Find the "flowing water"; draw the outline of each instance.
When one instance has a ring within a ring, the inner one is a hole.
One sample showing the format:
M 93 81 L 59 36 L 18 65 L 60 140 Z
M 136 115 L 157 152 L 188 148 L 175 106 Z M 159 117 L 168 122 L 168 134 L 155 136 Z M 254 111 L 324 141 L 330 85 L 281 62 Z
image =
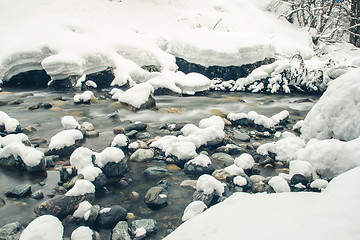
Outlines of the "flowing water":
M 31 126 L 36 128 L 36 132 L 28 135 L 30 140 L 42 138 L 49 143 L 51 137 L 62 130 L 61 118 L 66 115 L 73 115 L 80 123 L 87 121 L 93 124 L 100 133 L 99 137 L 88 138 L 83 145 L 95 151 L 101 151 L 110 144 L 114 136 L 113 130 L 115 126 L 123 125 L 126 120 L 148 122 L 148 132 L 155 135 L 162 123 L 183 122 L 196 124 L 203 118 L 211 116 L 215 113 L 242 112 L 246 113 L 252 110 L 269 117 L 285 109 L 289 111 L 291 119 L 295 121 L 303 119 L 318 97 L 293 94 L 289 95 L 269 95 L 261 94 L 212 92 L 206 96 L 179 97 L 167 96 L 155 96 L 158 111 L 145 110 L 136 112 L 131 112 L 121 108 L 118 103 L 103 97 L 106 91 L 94 93 L 98 100 L 90 105 L 75 105 L 72 101 L 75 92 L 59 92 L 47 90 L 35 91 L 22 91 L 14 89 L 0 93 L 0 100 L 3 104 L 13 100 L 23 100 L 20 105 L 0 105 L 0 110 L 5 112 L 11 117 L 18 119 L 22 127 Z M 148 178 L 143 175 L 143 171 L 150 166 L 170 167 L 167 163 L 159 160 L 147 163 L 134 163 L 128 162 L 129 171 L 124 174 L 129 185 L 125 186 L 118 183 L 109 184 L 105 192 L 96 196 L 95 204 L 99 204 L 102 208 L 117 204 L 122 206 L 134 215 L 134 219 L 149 218 L 155 219 L 158 223 L 160 231 L 150 239 L 160 239 L 167 234 L 167 229 L 173 229 L 181 223 L 181 217 L 185 208 L 190 202 L 194 190 L 178 186 L 183 180 L 196 178 L 186 175 L 183 170 L 176 168 L 170 168 L 170 174 L 161 178 Z M 43 174 L 31 174 L 0 168 L 0 197 L 6 201 L 4 206 L 0 205 L 0 227 L 10 222 L 19 221 L 25 226 L 37 216 L 32 211 L 37 204 L 48 199 L 47 195 L 56 187 L 59 180 L 58 170 L 50 170 Z M 157 210 L 148 209 L 142 199 L 149 188 L 155 186 L 158 181 L 163 179 L 169 180 L 170 185 L 168 206 Z M 45 197 L 42 201 L 29 198 L 14 199 L 5 197 L 5 191 L 17 185 L 26 183 L 31 184 L 33 192 L 40 189 L 44 192 Z M 50 109 L 27 110 L 29 106 L 38 104 L 40 102 L 48 102 L 54 106 Z M 65 228 L 65 235 L 69 236 L 78 225 L 71 224 Z M 110 230 L 98 229 L 103 239 L 108 239 L 110 235 Z M 135 200 L 128 196 L 133 191 L 140 193 L 140 199 Z M 107 116 L 117 111 L 120 119 L 112 119 Z M 44 182 L 45 186 L 40 186 L 39 182 Z

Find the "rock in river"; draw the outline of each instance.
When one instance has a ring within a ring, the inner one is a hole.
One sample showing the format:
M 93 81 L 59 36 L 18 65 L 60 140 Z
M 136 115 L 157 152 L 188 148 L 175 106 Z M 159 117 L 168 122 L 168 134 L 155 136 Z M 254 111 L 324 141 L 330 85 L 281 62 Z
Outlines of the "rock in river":
M 18 198 L 25 197 L 31 194 L 31 186 L 28 184 L 21 184 L 23 185 L 19 185 L 9 190 L 4 194 L 9 197 L 14 197 Z
M 119 221 L 123 221 L 126 220 L 127 212 L 128 211 L 124 208 L 118 205 L 114 205 L 109 208 L 102 209 L 97 219 L 97 223 L 102 227 L 107 228 L 113 228 Z

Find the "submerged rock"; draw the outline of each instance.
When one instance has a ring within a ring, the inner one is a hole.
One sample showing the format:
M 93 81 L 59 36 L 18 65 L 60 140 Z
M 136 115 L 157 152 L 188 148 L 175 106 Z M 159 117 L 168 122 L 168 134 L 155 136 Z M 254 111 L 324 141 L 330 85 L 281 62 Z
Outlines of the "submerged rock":
M 97 223 L 102 227 L 107 228 L 113 228 L 119 221 L 123 221 L 126 220 L 127 212 L 128 211 L 124 208 L 118 205 L 114 205 L 109 208 L 106 208 L 100 211 L 100 213 L 97 219 Z

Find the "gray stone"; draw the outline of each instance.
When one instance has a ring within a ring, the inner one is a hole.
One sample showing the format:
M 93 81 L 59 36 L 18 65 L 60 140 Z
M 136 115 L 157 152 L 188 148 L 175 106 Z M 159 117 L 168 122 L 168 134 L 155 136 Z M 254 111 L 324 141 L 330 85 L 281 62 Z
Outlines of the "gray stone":
M 0 228 L 0 240 L 17 240 L 19 239 L 21 234 L 24 229 L 20 223 L 19 222 L 15 222 L 13 223 L 9 223 Z
M 250 136 L 248 134 L 240 132 L 235 132 L 233 136 L 236 140 L 242 141 L 246 141 L 246 142 L 250 141 Z
M 98 205 L 93 205 L 90 209 L 89 208 L 90 212 L 86 221 L 86 222 L 90 224 L 96 221 L 97 218 L 99 214 L 100 210 L 100 206 Z
M 112 231 L 112 233 L 111 240 L 131 240 L 131 238 L 128 230 L 129 228 L 128 223 L 125 221 L 119 221 L 116 225 Z
M 44 194 L 42 190 L 39 190 L 31 194 L 31 198 L 36 199 L 40 199 L 44 198 Z
M 210 194 L 206 194 L 202 191 L 198 191 L 196 190 L 193 195 L 192 198 L 193 201 L 200 201 L 204 202 L 205 205 L 210 206 L 210 204 L 212 201 L 215 195 L 215 193 L 214 192 Z
M 234 158 L 228 154 L 224 153 L 213 153 L 215 154 L 211 155 L 211 159 L 215 161 L 220 161 L 224 163 L 224 166 L 229 166 L 233 164 L 234 164 Z
M 100 173 L 95 179 L 92 183 L 94 184 L 95 188 L 99 189 L 100 188 L 104 187 L 105 186 L 107 182 L 107 178 L 105 174 L 104 173 Z
M 210 164 L 206 166 L 203 166 L 187 162 L 184 166 L 185 173 L 189 174 L 200 175 L 205 174 L 209 174 L 211 175 L 215 170 L 215 168 L 213 164 Z
M 135 235 L 137 229 L 142 228 L 143 228 L 146 230 L 146 234 L 147 236 L 152 234 L 156 232 L 158 230 L 157 226 L 157 222 L 153 219 L 140 219 L 138 220 L 134 220 L 130 225 L 130 230 L 133 236 L 134 235 Z
M 157 186 L 149 189 L 146 194 L 144 199 L 145 203 L 149 208 L 153 208 L 154 209 L 166 206 L 168 201 L 168 194 L 167 190 L 162 187 L 158 186 Z
M 78 174 L 69 181 L 63 184 L 63 187 L 67 189 L 68 189 L 72 188 L 75 184 L 76 181 L 80 179 L 84 179 L 84 175 L 82 174 Z
M 21 163 L 19 159 L 19 157 L 15 158 L 12 156 L 5 158 L 0 158 L 0 165 L 1 167 L 5 167 L 14 168 L 20 165 Z
M 97 220 L 97 222 L 101 227 L 106 228 L 114 228 L 116 224 L 120 221 L 125 221 L 127 216 L 127 210 L 124 208 L 118 205 L 114 205 L 112 206 L 111 206 L 109 211 L 104 212 L 99 214 Z
M 68 215 L 72 214 L 77 208 L 80 203 L 84 201 L 87 201 L 91 203 L 95 198 L 95 194 L 84 194 L 86 195 L 76 196 L 67 196 L 63 195 L 55 197 L 44 202 L 43 202 L 34 208 L 34 212 L 39 215 L 52 215 L 57 217 L 60 218 L 66 217 Z
M 151 149 L 137 149 L 130 157 L 130 161 L 137 162 L 144 162 L 152 160 L 154 157 L 154 151 Z
M 262 182 L 265 181 L 265 177 L 264 177 L 260 175 L 252 175 L 251 177 L 250 175 L 250 180 L 254 183 Z
M 152 167 L 148 167 L 150 168 L 145 169 L 144 174 L 148 176 L 163 176 L 169 173 L 168 169 L 166 169 L 161 167 L 155 166 Z
M 4 194 L 9 197 L 13 197 L 20 198 L 25 197 L 31 194 L 31 185 L 27 184 L 21 184 L 23 185 L 19 185 L 9 190 Z
M 147 124 L 143 123 L 136 123 L 132 124 L 128 126 L 127 125 L 124 129 L 126 130 L 124 131 L 129 131 L 133 130 L 142 131 L 146 129 L 147 128 Z
M 89 122 L 83 122 L 80 126 L 80 130 L 85 131 L 83 132 L 90 131 L 94 131 L 95 129 L 93 125 Z
M 49 156 L 45 156 L 46 166 L 46 168 L 51 168 L 55 166 L 56 165 L 56 161 L 60 158 L 59 157 L 58 155 L 51 155 Z
M 84 135 L 87 137 L 98 137 L 99 136 L 99 132 L 95 130 L 93 131 L 86 131 Z
M 128 136 L 126 137 L 133 139 L 131 138 L 135 138 L 138 133 L 138 131 L 136 130 L 131 130 L 131 131 L 125 134 L 125 136 Z

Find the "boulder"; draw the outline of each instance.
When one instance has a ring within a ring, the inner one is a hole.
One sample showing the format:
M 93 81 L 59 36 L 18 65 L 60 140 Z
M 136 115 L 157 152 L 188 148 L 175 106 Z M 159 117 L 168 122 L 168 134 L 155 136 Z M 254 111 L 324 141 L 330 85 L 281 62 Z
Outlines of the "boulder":
M 211 175 L 215 170 L 215 168 L 213 164 L 210 164 L 206 166 L 203 166 L 189 162 L 187 162 L 184 166 L 185 173 L 190 174 L 198 175 L 207 174 Z
M 84 194 L 86 195 L 76 196 L 67 196 L 63 195 L 55 197 L 44 202 L 40 204 L 34 208 L 34 212 L 39 215 L 51 215 L 55 216 L 59 218 L 63 218 L 73 213 L 77 208 L 80 203 L 84 201 L 92 202 L 95 198 L 95 194 Z
M 117 163 L 113 162 L 108 162 L 105 166 L 101 168 L 102 172 L 109 178 L 122 176 L 123 174 L 127 169 L 127 161 L 124 159 Z
M 124 128 L 126 132 L 133 130 L 141 131 L 146 130 L 147 126 L 147 124 L 139 122 L 137 123 L 136 123 L 129 125 Z
M 31 198 L 36 199 L 40 199 L 44 198 L 44 194 L 42 190 L 39 190 L 31 194 Z
M 220 161 L 224 163 L 224 166 L 229 166 L 233 164 L 234 164 L 234 158 L 228 154 L 226 153 L 213 153 L 215 154 L 211 155 L 211 159 L 215 161 Z
M 144 162 L 152 160 L 154 157 L 154 151 L 151 149 L 137 149 L 130 157 L 130 161 L 137 162 Z
M 210 193 L 212 194 L 207 194 L 202 191 L 200 191 L 196 190 L 193 194 L 192 199 L 194 201 L 200 201 L 204 202 L 205 205 L 210 206 L 211 203 L 215 195 L 215 192 Z
M 116 224 L 120 221 L 125 221 L 126 219 L 127 214 L 127 210 L 124 208 L 118 205 L 113 205 L 108 209 L 104 211 L 104 209 L 100 211 L 100 213 L 97 219 L 97 223 L 100 224 L 98 225 L 104 228 L 114 228 Z

